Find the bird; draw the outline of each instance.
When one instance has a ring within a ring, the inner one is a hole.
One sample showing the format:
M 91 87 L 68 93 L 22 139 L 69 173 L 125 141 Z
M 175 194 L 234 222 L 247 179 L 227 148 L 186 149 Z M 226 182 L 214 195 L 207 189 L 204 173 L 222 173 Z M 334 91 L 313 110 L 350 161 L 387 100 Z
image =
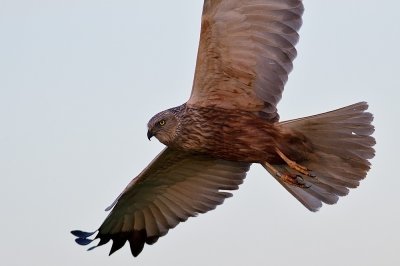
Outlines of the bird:
M 252 164 L 260 164 L 293 196 L 310 211 L 316 212 L 325 204 L 335 204 L 341 196 L 345 196 L 365 178 L 371 166 L 370 160 L 374 157 L 373 117 L 366 102 L 361 102 L 328 112 L 287 121 L 280 121 L 277 107 L 297 53 L 295 46 L 298 42 L 304 9 L 302 0 L 204 0 L 201 21 L 200 37 L 194 79 L 190 97 L 186 103 L 158 113 L 149 120 L 147 135 L 149 141 L 153 136 L 166 146 L 141 173 L 131 181 L 107 210 L 109 214 L 99 228 L 93 232 L 77 230 L 71 231 L 79 245 L 88 245 L 95 240 L 100 240 L 91 250 L 112 241 L 109 256 L 128 243 L 133 257 L 139 256 L 146 244 L 151 245 L 171 229 L 190 218 L 214 209 L 232 195 L 232 191 L 238 189 Z

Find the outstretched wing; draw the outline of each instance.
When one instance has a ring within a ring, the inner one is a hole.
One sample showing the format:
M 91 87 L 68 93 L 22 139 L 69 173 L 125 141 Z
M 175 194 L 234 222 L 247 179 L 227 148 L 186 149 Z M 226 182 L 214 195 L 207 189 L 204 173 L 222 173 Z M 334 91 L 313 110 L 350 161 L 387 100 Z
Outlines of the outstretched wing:
M 233 195 L 225 190 L 235 190 L 243 181 L 249 168 L 250 164 L 237 162 L 233 162 L 210 158 L 204 155 L 192 154 L 167 148 L 158 155 L 140 175 L 133 179 L 117 199 L 108 209 L 114 208 L 100 227 L 95 239 L 101 239 L 96 247 L 113 240 L 110 255 L 123 246 L 128 240 L 133 256 L 137 256 L 142 250 L 145 243 L 154 244 L 159 238 L 167 233 L 169 229 L 173 228 L 180 222 L 186 221 L 190 217 L 195 216 L 199 213 L 204 213 L 223 203 L 226 198 Z M 88 238 L 94 234 L 80 231 L 71 231 L 77 237 L 76 242 L 82 245 L 90 244 L 94 240 Z
M 200 40 L 193 86 L 191 96 L 188 102 L 188 106 L 213 106 L 230 109 L 238 109 L 258 112 L 271 121 L 277 121 L 279 118 L 276 107 L 281 97 L 284 86 L 292 69 L 292 62 L 296 55 L 295 45 L 298 41 L 299 37 L 297 32 L 302 24 L 303 5 L 301 0 L 204 0 Z

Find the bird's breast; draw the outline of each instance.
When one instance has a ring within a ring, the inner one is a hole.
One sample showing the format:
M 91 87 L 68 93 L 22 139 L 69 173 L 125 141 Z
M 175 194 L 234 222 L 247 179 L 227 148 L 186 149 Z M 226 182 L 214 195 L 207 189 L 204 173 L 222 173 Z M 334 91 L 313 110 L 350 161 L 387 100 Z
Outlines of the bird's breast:
M 279 138 L 279 131 L 274 124 L 267 121 L 250 112 L 209 108 L 200 108 L 198 109 L 189 109 L 182 118 L 180 131 L 179 135 L 174 144 L 178 148 L 188 151 L 193 152 L 205 153 L 211 156 L 227 160 L 249 162 L 271 161 L 277 158 L 275 151 L 276 143 Z

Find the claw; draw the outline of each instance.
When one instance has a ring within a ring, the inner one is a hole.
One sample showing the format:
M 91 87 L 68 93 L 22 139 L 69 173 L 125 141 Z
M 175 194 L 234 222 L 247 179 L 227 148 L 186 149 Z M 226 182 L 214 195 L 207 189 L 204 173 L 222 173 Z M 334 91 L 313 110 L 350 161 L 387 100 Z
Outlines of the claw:
M 312 186 L 309 184 L 307 184 L 303 177 L 300 175 L 299 175 L 284 174 L 280 177 L 283 182 L 290 185 L 302 188 L 309 188 Z
M 302 188 L 310 188 L 311 186 L 311 185 L 306 183 L 304 179 L 301 175 L 288 175 L 292 180 L 288 182 L 291 186 L 292 185 Z
M 304 175 L 309 177 L 316 178 L 316 176 L 315 174 L 311 172 L 311 170 L 306 167 L 299 164 L 294 161 L 291 160 L 284 154 L 278 149 L 276 147 L 276 150 L 277 154 L 281 157 L 290 168 Z
M 296 175 L 295 178 L 296 182 L 301 185 L 304 185 L 305 183 L 304 178 L 299 175 Z
M 276 177 L 279 181 L 289 185 L 295 186 L 301 188 L 309 188 L 312 186 L 304 180 L 303 176 L 299 175 L 300 174 L 295 175 L 288 173 L 283 173 L 278 170 L 273 166 L 267 162 L 264 162 L 260 164 L 272 175 Z

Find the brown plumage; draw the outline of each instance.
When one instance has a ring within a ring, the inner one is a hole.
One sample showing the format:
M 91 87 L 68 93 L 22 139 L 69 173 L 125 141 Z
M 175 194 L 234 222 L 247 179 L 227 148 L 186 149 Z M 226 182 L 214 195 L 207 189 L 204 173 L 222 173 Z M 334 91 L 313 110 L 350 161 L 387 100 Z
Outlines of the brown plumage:
M 303 6 L 301 0 L 204 0 L 201 33 L 194 81 L 190 99 L 185 104 L 156 114 L 148 123 L 148 139 L 154 136 L 167 146 L 125 189 L 108 210 L 113 209 L 98 230 L 96 238 L 101 239 L 97 246 L 113 241 L 110 254 L 120 249 L 128 240 L 133 256 L 137 256 L 146 244 L 153 244 L 171 228 L 193 216 L 213 209 L 231 195 L 228 191 L 237 189 L 244 179 L 251 163 L 259 163 L 298 200 L 311 211 L 317 211 L 323 203 L 332 204 L 337 203 L 339 196 L 346 196 L 351 188 L 355 188 L 366 175 L 370 167 L 369 159 L 374 156 L 373 117 L 367 110 L 368 105 L 363 102 L 322 114 L 284 122 L 280 122 L 276 107 L 296 55 L 295 44 L 297 44 Z M 71 231 L 77 237 L 76 242 L 86 246 L 94 240 L 88 238 L 93 234 L 80 231 Z

